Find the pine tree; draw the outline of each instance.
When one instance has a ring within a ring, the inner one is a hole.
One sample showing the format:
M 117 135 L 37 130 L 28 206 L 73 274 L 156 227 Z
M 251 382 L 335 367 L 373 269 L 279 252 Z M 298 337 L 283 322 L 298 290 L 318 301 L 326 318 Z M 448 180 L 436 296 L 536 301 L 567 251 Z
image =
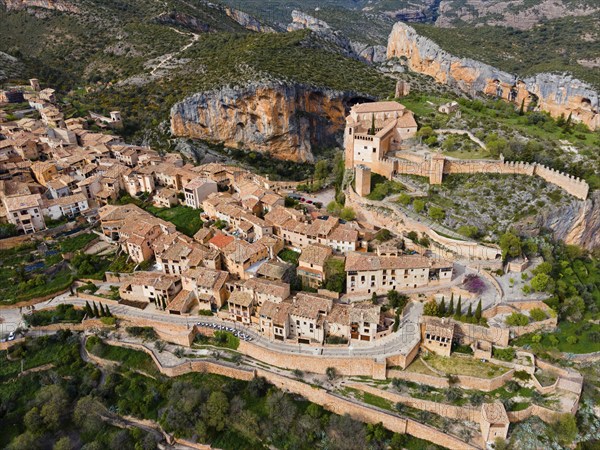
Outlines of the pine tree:
M 462 299 L 460 295 L 459 297 L 455 312 L 455 317 L 460 317 L 462 313 Z
M 98 308 L 95 302 L 93 302 L 93 317 L 100 317 L 100 312 L 99 314 Z
M 467 317 L 470 318 L 473 316 L 472 305 L 472 303 L 469 303 L 467 314 Z
M 478 322 L 481 320 L 482 316 L 482 303 L 481 299 L 480 299 L 476 308 L 475 315 L 475 317 Z
M 444 317 L 446 313 L 445 299 L 443 296 L 439 306 L 438 311 L 440 317 Z
M 571 112 L 568 117 L 565 124 L 564 129 L 567 130 L 568 130 L 572 122 L 572 112 Z
M 453 294 L 452 294 L 449 306 L 447 312 L 448 316 L 452 316 L 454 313 L 454 303 Z
M 85 306 L 84 310 L 87 317 L 89 318 L 93 317 L 93 312 L 91 306 L 90 306 L 88 301 L 87 300 Z
M 105 317 L 106 315 L 104 307 L 102 303 L 100 303 L 100 315 L 101 317 Z

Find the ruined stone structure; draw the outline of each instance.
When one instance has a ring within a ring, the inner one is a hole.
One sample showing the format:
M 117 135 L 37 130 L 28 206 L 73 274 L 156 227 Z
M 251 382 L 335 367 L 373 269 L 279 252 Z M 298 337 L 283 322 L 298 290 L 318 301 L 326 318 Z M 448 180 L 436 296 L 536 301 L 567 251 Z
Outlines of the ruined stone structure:
M 500 98 L 518 105 L 531 106 L 550 113 L 554 117 L 571 115 L 574 121 L 585 123 L 592 130 L 600 128 L 599 94 L 591 86 L 568 75 L 560 75 L 544 73 L 531 77 L 520 79 L 515 75 L 504 72 L 481 62 L 466 58 L 459 58 L 443 50 L 431 40 L 417 34 L 415 29 L 403 23 L 396 23 L 388 40 L 387 58 L 405 58 L 411 70 L 431 76 L 440 83 L 453 85 L 469 93 L 481 93 Z
M 406 96 L 409 95 L 410 91 L 410 84 L 407 82 L 402 80 L 398 80 L 396 85 L 395 94 L 395 98 L 401 98 Z

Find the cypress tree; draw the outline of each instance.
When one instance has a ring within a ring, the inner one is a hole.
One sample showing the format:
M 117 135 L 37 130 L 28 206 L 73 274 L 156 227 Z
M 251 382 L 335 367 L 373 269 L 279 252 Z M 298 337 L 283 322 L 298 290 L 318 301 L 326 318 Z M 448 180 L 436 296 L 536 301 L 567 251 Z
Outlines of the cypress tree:
M 88 301 L 87 300 L 84 309 L 84 311 L 88 318 L 93 317 L 93 312 L 91 307 L 90 306 Z
M 475 312 L 475 317 L 479 323 L 482 317 L 482 302 L 480 298 Z
M 438 309 L 438 313 L 440 317 L 444 317 L 446 313 L 445 299 L 443 296 Z
M 452 316 L 454 313 L 454 301 L 453 296 L 452 294 L 451 298 L 447 313 L 448 313 L 448 316 Z
M 375 135 L 375 118 L 373 113 L 372 115 L 372 121 L 371 128 L 369 134 L 371 135 Z
M 460 317 L 462 313 L 462 299 L 460 295 L 459 297 L 455 312 L 455 317 Z
M 100 317 L 100 312 L 99 314 L 98 308 L 95 302 L 93 302 L 93 317 Z
M 102 303 L 100 303 L 100 315 L 101 317 L 105 317 L 106 315 L 104 307 Z
M 163 296 L 162 299 L 163 310 L 166 310 L 167 308 L 167 303 L 165 298 Z
M 470 318 L 473 316 L 472 307 L 472 303 L 469 303 L 467 314 L 467 317 Z
M 110 311 L 108 306 L 106 306 L 105 311 L 106 317 L 113 317 L 111 312 Z

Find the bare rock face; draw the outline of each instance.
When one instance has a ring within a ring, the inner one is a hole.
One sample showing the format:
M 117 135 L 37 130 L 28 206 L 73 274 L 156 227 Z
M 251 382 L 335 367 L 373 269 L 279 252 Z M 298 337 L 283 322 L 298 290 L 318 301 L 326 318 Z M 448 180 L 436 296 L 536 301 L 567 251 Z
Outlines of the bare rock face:
M 277 31 L 272 28 L 261 23 L 254 17 L 242 11 L 228 7 L 224 7 L 225 13 L 232 19 L 245 28 L 252 31 L 264 33 L 265 32 L 269 33 Z
M 585 248 L 589 250 L 600 247 L 600 192 L 594 192 L 587 200 L 583 202 L 575 200 L 569 204 L 560 208 L 548 208 L 542 213 L 536 216 L 533 220 L 527 219 L 527 221 L 516 224 L 516 228 L 523 233 L 530 235 L 535 235 L 543 228 L 552 230 L 555 238 L 565 241 L 568 244 L 574 244 Z
M 339 31 L 332 29 L 328 23 L 300 11 L 294 10 L 292 13 L 292 22 L 288 25 L 287 30 L 291 32 L 296 30 L 309 29 L 320 36 L 320 37 L 338 47 L 346 56 L 364 61 L 368 63 L 378 63 L 386 61 L 386 47 L 379 45 L 370 45 L 350 40 Z
M 55 10 L 64 12 L 79 13 L 79 8 L 71 3 L 63 0 L 0 0 L 0 4 L 4 4 L 7 10 L 23 10 L 31 7 L 40 8 L 51 10 Z
M 340 145 L 345 123 L 345 116 L 353 101 L 366 98 L 351 93 L 328 90 L 299 85 L 272 82 L 270 83 L 252 83 L 243 88 L 235 89 L 228 87 L 196 94 L 174 105 L 171 110 L 171 133 L 176 136 L 201 139 L 216 142 L 223 142 L 226 146 L 236 148 L 240 147 L 269 154 L 278 159 L 300 162 L 309 162 L 314 160 L 313 149 Z
M 405 58 L 411 70 L 431 76 L 438 82 L 455 86 L 466 92 L 479 92 L 498 97 L 519 105 L 523 102 L 527 106 L 533 102 L 540 109 L 548 112 L 555 117 L 572 115 L 573 120 L 583 122 L 593 130 L 600 128 L 599 95 L 591 86 L 570 76 L 545 73 L 523 79 L 476 60 L 465 58 L 459 58 L 441 49 L 436 43 L 425 37 L 418 35 L 414 28 L 400 22 L 395 24 L 388 40 L 387 58 Z
M 163 13 L 156 17 L 156 22 L 166 25 L 180 26 L 194 32 L 202 33 L 206 33 L 210 31 L 210 26 L 207 24 L 188 14 L 173 11 L 169 13 Z

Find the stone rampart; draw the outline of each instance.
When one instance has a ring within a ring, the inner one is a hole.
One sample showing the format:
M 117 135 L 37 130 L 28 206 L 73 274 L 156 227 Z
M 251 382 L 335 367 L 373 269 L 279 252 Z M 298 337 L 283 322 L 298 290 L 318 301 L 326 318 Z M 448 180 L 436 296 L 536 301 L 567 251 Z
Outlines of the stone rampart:
M 171 377 L 182 375 L 191 372 L 208 372 L 232 378 L 248 381 L 257 376 L 263 377 L 270 383 L 281 389 L 300 395 L 312 402 L 320 405 L 329 411 L 338 414 L 349 414 L 354 419 L 373 424 L 382 423 L 385 428 L 391 431 L 404 434 L 406 433 L 448 448 L 471 450 L 479 448 L 466 443 L 437 429 L 373 408 L 353 402 L 315 386 L 261 369 L 251 371 L 239 368 L 225 366 L 207 361 L 198 361 L 186 362 L 174 367 L 164 367 L 151 350 L 141 345 L 109 340 L 105 343 L 143 351 L 150 355 L 161 373 Z
M 482 340 L 485 341 L 490 342 L 495 345 L 504 347 L 508 345 L 510 334 L 508 328 L 501 328 L 492 326 L 488 327 L 472 324 L 465 323 L 454 320 L 452 321 L 456 326 L 456 330 L 455 332 L 460 341 L 466 344 L 470 344 L 476 341 Z
M 376 359 L 363 357 L 349 358 L 324 357 L 277 352 L 254 344 L 250 342 L 241 341 L 237 351 L 245 354 L 250 357 L 274 366 L 286 369 L 297 369 L 308 372 L 320 374 L 325 374 L 328 367 L 335 367 L 339 374 L 349 376 L 366 376 L 378 379 L 385 379 L 385 371 L 382 372 L 380 365 Z
M 559 187 L 578 199 L 585 200 L 589 192 L 589 186 L 587 182 L 579 178 L 539 164 L 515 161 L 493 160 L 462 160 L 445 158 L 441 155 L 434 155 L 439 159 L 439 163 L 431 164 L 431 160 L 415 154 L 402 154 L 399 159 L 393 160 L 386 158 L 378 163 L 372 163 L 374 172 L 379 173 L 390 178 L 392 173 L 422 176 L 431 179 L 441 179 L 441 175 L 460 174 L 492 174 L 538 176 L 546 181 Z
M 381 397 L 390 401 L 394 404 L 399 402 L 411 407 L 422 410 L 434 413 L 447 418 L 469 421 L 479 423 L 481 419 L 481 407 L 465 407 L 446 404 L 402 395 L 388 391 L 375 388 L 363 383 L 352 383 L 347 386 Z
M 482 378 L 460 375 L 456 376 L 455 385 L 465 389 L 474 389 L 486 392 L 492 391 L 501 387 L 507 382 L 512 380 L 514 373 L 513 369 L 495 378 Z M 446 377 L 423 374 L 414 372 L 410 372 L 391 369 L 387 373 L 387 378 L 396 378 L 412 382 L 428 385 L 439 388 L 446 388 L 450 387 L 449 381 Z
M 552 331 L 556 329 L 558 322 L 557 317 L 551 317 L 547 319 L 540 321 L 532 322 L 527 325 L 523 326 L 517 326 L 509 328 L 511 333 L 514 337 L 517 337 L 542 330 L 547 331 Z
M 453 259 L 457 256 L 472 259 L 480 259 L 496 261 L 501 255 L 500 249 L 492 246 L 487 246 L 471 241 L 462 241 L 442 236 L 423 223 L 419 222 L 400 212 L 396 212 L 390 208 L 384 207 L 378 207 L 368 200 L 357 195 L 352 189 L 347 189 L 346 194 L 346 201 L 348 206 L 354 207 L 360 219 L 371 224 L 400 233 L 415 231 L 427 234 L 431 239 L 436 250 L 443 258 Z
M 547 167 L 542 165 L 536 165 L 534 173 L 548 182 L 558 186 L 570 194 L 577 198 L 584 200 L 587 198 L 589 191 L 589 187 L 588 183 L 581 179 Z

